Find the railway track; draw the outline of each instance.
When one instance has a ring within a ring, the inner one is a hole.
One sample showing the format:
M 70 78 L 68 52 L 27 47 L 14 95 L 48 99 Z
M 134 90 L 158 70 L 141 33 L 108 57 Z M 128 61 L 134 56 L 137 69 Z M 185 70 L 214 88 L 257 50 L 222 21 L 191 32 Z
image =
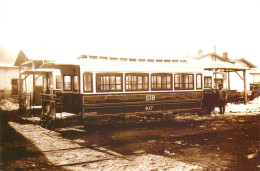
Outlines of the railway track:
M 38 150 L 31 151 L 31 153 L 37 154 L 41 154 L 47 157 L 51 164 L 47 166 L 48 169 L 53 168 L 60 168 L 74 166 L 78 166 L 78 167 L 92 163 L 105 161 L 108 160 L 121 159 L 131 161 L 127 158 L 128 157 L 110 150 L 100 146 L 95 145 L 87 146 L 82 146 L 75 142 L 75 141 L 62 138 L 59 133 L 42 127 L 39 125 L 32 124 L 20 125 L 10 121 L 10 125 L 19 132 L 21 132 L 23 136 L 31 140 L 36 146 Z M 19 131 L 23 126 L 23 132 Z M 30 169 L 38 169 L 34 167 Z

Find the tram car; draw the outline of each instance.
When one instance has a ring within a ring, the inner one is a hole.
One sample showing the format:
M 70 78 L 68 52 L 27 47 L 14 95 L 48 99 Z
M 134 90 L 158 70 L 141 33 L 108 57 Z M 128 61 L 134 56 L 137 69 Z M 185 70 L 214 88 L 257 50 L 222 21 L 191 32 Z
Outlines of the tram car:
M 93 60 L 88 56 L 72 62 L 52 62 L 43 64 L 41 68 L 56 68 L 60 69 L 61 77 L 61 90 L 63 98 L 63 111 L 78 114 L 80 115 L 85 123 L 106 122 L 111 120 L 126 121 L 145 119 L 150 120 L 155 118 L 166 119 L 177 113 L 196 113 L 198 114 L 211 112 L 212 86 L 212 72 L 205 71 L 202 67 L 185 61 L 165 60 L 158 61 L 146 59 L 142 60 L 124 59 L 119 58 L 115 60 L 110 60 L 106 57 L 97 57 Z

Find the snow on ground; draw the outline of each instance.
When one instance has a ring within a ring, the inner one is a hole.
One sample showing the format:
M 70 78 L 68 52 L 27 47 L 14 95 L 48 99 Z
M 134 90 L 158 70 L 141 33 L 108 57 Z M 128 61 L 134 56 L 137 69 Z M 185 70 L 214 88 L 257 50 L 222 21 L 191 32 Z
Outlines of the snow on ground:
M 0 99 L 0 107 L 1 107 L 3 111 L 7 111 L 18 110 L 19 106 L 18 102 L 16 102 L 18 101 L 12 98 L 7 98 L 5 99 Z
M 246 104 L 234 104 L 228 103 L 226 107 L 226 114 L 252 114 L 252 113 L 256 114 L 260 114 L 260 97 L 255 98 L 253 101 L 251 101 Z M 215 108 L 215 111 L 218 112 L 218 108 Z

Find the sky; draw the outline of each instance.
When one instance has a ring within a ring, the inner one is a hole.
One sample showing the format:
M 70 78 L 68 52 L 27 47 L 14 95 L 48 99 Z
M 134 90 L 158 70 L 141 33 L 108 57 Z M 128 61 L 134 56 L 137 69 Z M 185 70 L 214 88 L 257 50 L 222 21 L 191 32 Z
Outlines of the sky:
M 100 55 L 104 56 L 154 58 L 185 58 L 197 55 L 200 49 L 205 53 L 214 52 L 215 47 L 218 54 L 222 55 L 223 52 L 228 52 L 229 58 L 244 58 L 256 65 L 260 67 L 260 0 L 177 0 L 160 0 L 156 1 L 152 0 L 131 0 L 127 1 L 119 0 L 97 0 L 93 1 L 83 0 L 0 0 L 0 44 L 8 48 L 17 53 L 21 49 L 30 58 L 41 58 L 56 59 L 75 58 L 81 54 Z

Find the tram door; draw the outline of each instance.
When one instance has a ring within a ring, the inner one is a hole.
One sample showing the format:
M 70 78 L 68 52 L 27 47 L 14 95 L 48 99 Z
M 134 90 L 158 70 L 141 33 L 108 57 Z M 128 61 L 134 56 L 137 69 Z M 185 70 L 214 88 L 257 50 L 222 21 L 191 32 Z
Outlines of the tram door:
M 79 113 L 80 109 L 80 93 L 79 74 L 79 67 L 73 66 L 71 67 L 67 67 L 63 69 L 62 70 L 63 80 L 62 78 L 63 84 L 63 111 L 66 112 L 75 113 L 75 114 Z
M 41 99 L 42 101 L 41 96 L 41 95 L 43 87 L 42 82 L 43 84 L 42 78 L 43 80 L 42 75 L 35 75 L 35 87 L 33 87 L 33 100 L 34 98 L 33 103 L 35 104 L 32 104 L 37 106 L 41 105 Z

